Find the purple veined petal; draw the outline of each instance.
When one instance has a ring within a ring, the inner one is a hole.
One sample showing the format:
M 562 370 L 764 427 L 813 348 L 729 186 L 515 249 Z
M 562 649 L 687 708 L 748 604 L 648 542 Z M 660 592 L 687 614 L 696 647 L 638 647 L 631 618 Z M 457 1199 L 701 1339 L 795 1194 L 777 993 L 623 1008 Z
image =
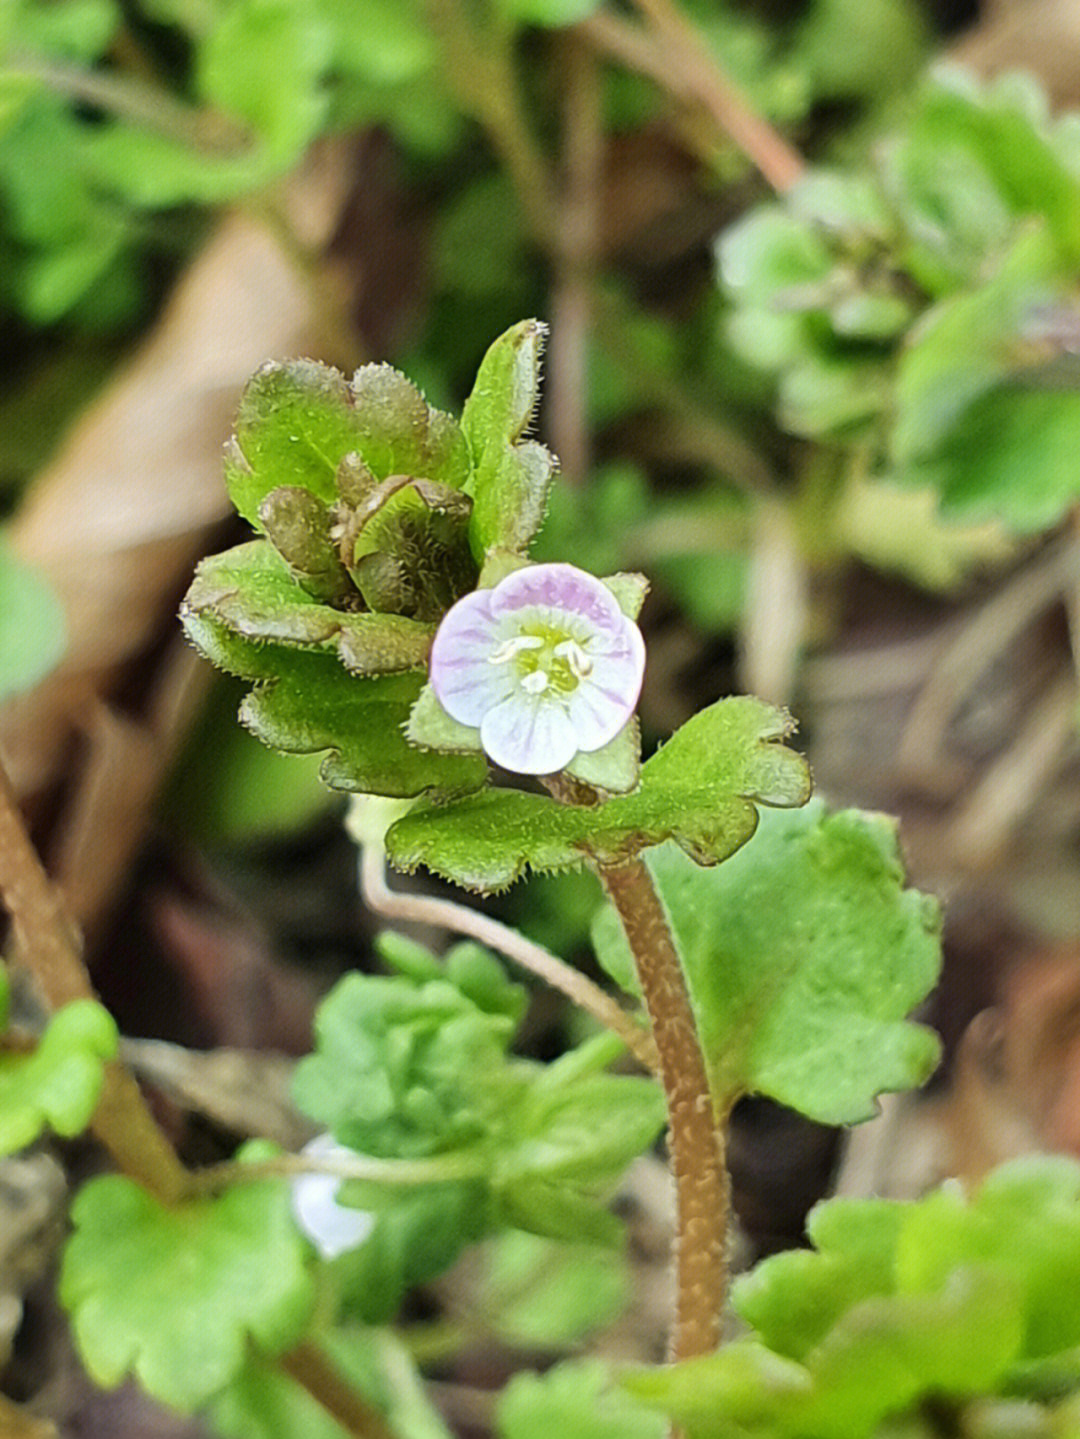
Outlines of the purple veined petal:
M 585 681 L 569 697 L 567 709 L 575 738 L 576 750 L 584 752 L 592 752 L 603 747 L 619 733 L 633 714 L 637 697 L 635 693 L 630 700 L 621 692 L 612 690 L 605 684 Z
M 430 680 L 436 696 L 445 710 L 460 723 L 476 727 L 489 709 L 513 693 L 516 681 L 511 666 L 491 664 L 490 659 L 499 641 L 499 626 L 490 609 L 491 590 L 479 590 L 466 595 L 449 610 L 436 633 L 430 656 Z
M 579 747 L 573 723 L 562 705 L 541 697 L 533 698 L 519 691 L 488 711 L 480 723 L 481 745 L 493 762 L 514 773 L 539 775 L 556 772 L 571 762 Z
M 622 697 L 632 710 L 637 704 L 643 681 L 646 656 L 644 640 L 636 624 L 624 616 L 624 629 L 617 635 L 597 635 L 588 646 L 588 655 L 593 662 L 592 681 L 610 693 Z
M 574 566 L 563 563 L 549 563 L 530 566 L 514 572 L 504 578 L 491 593 L 491 612 L 498 617 L 529 606 L 546 606 L 552 609 L 582 616 L 594 625 L 606 629 L 617 629 L 625 618 L 613 594 L 599 580 Z

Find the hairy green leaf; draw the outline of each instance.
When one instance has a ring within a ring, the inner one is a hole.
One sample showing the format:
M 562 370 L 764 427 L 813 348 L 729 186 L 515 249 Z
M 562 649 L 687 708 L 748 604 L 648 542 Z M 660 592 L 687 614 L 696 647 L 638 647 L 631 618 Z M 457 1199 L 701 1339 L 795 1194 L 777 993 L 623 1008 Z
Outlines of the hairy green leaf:
M 589 855 L 613 862 L 672 837 L 700 863 L 712 864 L 727 857 L 749 839 L 757 825 L 757 805 L 801 805 L 809 795 L 809 776 L 804 760 L 782 744 L 794 728 L 789 716 L 755 699 L 741 697 L 721 701 L 695 715 L 643 766 L 638 790 L 590 808 L 561 805 L 542 796 L 511 791 L 488 791 L 441 811 L 422 805 L 394 825 L 387 834 L 387 851 L 393 864 L 410 871 L 422 864 L 459 884 L 478 890 L 495 890 L 509 885 L 529 867 L 540 872 L 572 868 Z
M 321 1004 L 316 1020 L 316 1050 L 297 1069 L 293 1088 L 299 1106 L 344 1144 L 373 1156 L 416 1157 L 471 1146 L 483 1139 L 501 1111 L 519 1102 L 523 1079 L 513 1084 L 506 1065 L 506 1052 L 516 1024 L 501 1002 L 494 1010 L 484 1007 L 452 967 L 445 976 L 416 983 L 405 977 L 347 975 Z
M 256 540 L 202 560 L 185 598 L 183 615 L 208 616 L 246 640 L 335 652 L 349 671 L 358 675 L 382 674 L 424 666 L 435 627 L 399 615 L 360 613 L 338 609 L 317 600 L 297 583 L 284 560 L 267 541 Z
M 350 381 L 330 367 L 306 360 L 265 364 L 249 382 L 238 413 L 233 442 L 227 453 L 227 475 L 231 497 L 239 512 L 259 529 L 258 507 L 271 491 L 281 486 L 301 486 L 329 504 L 338 497 L 337 474 L 344 457 L 357 453 L 378 481 L 399 473 L 428 479 L 459 490 L 468 478 L 469 464 L 465 439 L 454 418 L 427 405 L 419 391 L 390 365 L 372 364 L 360 368 Z
M 953 1413 L 959 1431 L 984 1439 L 1000 1434 L 1064 1435 L 1071 1432 L 1068 1401 L 1057 1415 L 1037 1401 L 1059 1399 L 1080 1381 L 1080 1322 L 1074 1301 L 1080 1228 L 1080 1166 L 1072 1159 L 1039 1156 L 1012 1162 L 991 1174 L 970 1198 L 952 1184 L 915 1202 L 830 1200 L 812 1211 L 809 1228 L 815 1248 L 771 1257 L 735 1282 L 732 1302 L 753 1332 L 715 1354 L 667 1369 L 630 1372 L 625 1383 L 644 1402 L 656 1405 L 694 1439 L 868 1439 L 872 1435 L 937 1433 L 919 1426 L 918 1414 Z
M 893 824 L 884 817 L 851 811 L 830 815 L 818 801 L 799 811 L 765 814 L 752 843 L 715 870 L 701 870 L 672 846 L 656 852 L 648 860 L 670 918 L 696 1009 L 713 1092 L 722 1109 L 740 1094 L 759 1091 L 824 1123 L 852 1123 L 874 1114 L 876 1094 L 921 1084 L 937 1062 L 938 1043 L 931 1032 L 904 1019 L 936 982 L 940 961 L 938 909 L 929 897 L 905 888 Z M 624 983 L 631 983 L 631 961 L 615 913 L 607 908 L 597 919 L 593 934 L 600 960 Z
M 117 1174 L 92 1179 L 78 1194 L 72 1209 L 73 1234 L 65 1250 L 60 1283 L 61 1300 L 70 1313 L 77 1346 L 89 1374 L 103 1387 L 116 1387 L 131 1373 L 152 1396 L 184 1411 L 200 1407 L 241 1373 L 251 1340 L 262 1353 L 277 1354 L 301 1338 L 314 1298 L 305 1245 L 292 1223 L 288 1186 L 274 1179 L 242 1184 L 215 1198 L 185 1200 L 167 1209 L 133 1182 Z M 252 1159 L 262 1156 L 265 1147 L 249 1147 Z
M 542 523 L 555 460 L 542 445 L 524 437 L 533 417 L 539 393 L 540 357 L 547 328 L 536 320 L 521 322 L 492 343 L 480 366 L 472 392 L 462 411 L 462 427 L 471 452 L 473 472 L 466 488 L 474 501 L 471 528 L 473 551 L 479 564 L 492 548 L 523 554 Z

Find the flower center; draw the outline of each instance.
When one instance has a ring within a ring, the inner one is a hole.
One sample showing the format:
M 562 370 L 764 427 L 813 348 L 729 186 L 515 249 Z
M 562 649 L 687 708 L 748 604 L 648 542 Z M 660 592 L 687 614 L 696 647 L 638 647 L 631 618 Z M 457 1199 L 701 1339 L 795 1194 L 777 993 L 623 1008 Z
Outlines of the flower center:
M 545 693 L 568 695 L 592 672 L 593 663 L 580 642 L 564 630 L 547 625 L 536 624 L 501 643 L 487 658 L 490 664 L 513 664 L 522 689 L 534 697 Z

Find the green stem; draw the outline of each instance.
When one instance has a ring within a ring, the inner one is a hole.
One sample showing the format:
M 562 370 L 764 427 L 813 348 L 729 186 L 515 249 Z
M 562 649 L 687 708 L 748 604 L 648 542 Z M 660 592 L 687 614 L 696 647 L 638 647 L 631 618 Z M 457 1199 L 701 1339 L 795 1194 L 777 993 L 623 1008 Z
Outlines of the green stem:
M 205 1168 L 192 1175 L 189 1187 L 200 1192 L 217 1192 L 238 1183 L 253 1182 L 269 1178 L 294 1178 L 307 1174 L 331 1175 L 344 1180 L 358 1180 L 395 1186 L 419 1186 L 479 1178 L 487 1172 L 489 1166 L 475 1153 L 459 1152 L 417 1159 L 387 1159 L 357 1154 L 325 1155 L 286 1154 L 262 1161 L 228 1161 Z
M 394 1433 L 382 1413 L 342 1381 L 337 1372 L 312 1343 L 305 1341 L 277 1359 L 278 1366 L 298 1384 L 354 1439 L 395 1439 Z
M 710 1353 L 718 1346 L 727 1279 L 726 1242 L 731 1190 L 724 1157 L 724 1127 L 714 1112 L 706 1069 L 683 971 L 664 908 L 643 860 L 635 859 L 626 863 L 598 865 L 599 875 L 618 914 L 634 958 L 659 1053 L 661 1077 L 667 1099 L 671 1164 L 676 1188 L 676 1315 L 669 1345 L 670 1358 L 675 1362 Z
M 11 783 L 0 765 L 0 896 L 12 919 L 16 951 L 49 1007 L 54 1010 L 76 999 L 97 998 L 81 955 L 81 937 L 66 911 L 61 894 L 48 877 L 26 830 Z M 164 1203 L 173 1203 L 187 1191 L 189 1174 L 154 1119 L 132 1074 L 116 1061 L 106 1067 L 102 1095 L 90 1127 L 123 1172 L 156 1195 Z

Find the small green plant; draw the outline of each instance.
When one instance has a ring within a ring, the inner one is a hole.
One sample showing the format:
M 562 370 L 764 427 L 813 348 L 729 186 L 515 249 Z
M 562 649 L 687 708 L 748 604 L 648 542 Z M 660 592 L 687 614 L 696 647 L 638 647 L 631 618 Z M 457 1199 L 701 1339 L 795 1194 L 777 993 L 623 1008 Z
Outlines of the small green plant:
M 666 1132 L 678 1208 L 670 1366 L 615 1375 L 592 1359 L 513 1379 L 499 1402 L 499 1432 L 520 1439 L 560 1426 L 582 1439 L 661 1435 L 671 1420 L 693 1439 L 850 1439 L 881 1435 L 988 1434 L 1017 1415 L 1046 1436 L 1074 1433 L 1080 1328 L 1075 1302 L 1080 1170 L 1062 1161 L 1003 1170 L 972 1199 L 947 1189 L 916 1204 L 835 1201 L 814 1212 L 814 1251 L 772 1258 L 736 1284 L 732 1302 L 751 1332 L 721 1347 L 728 1283 L 727 1118 L 741 1095 L 764 1093 L 818 1121 L 846 1125 L 872 1116 L 877 1095 L 920 1085 L 937 1063 L 937 1038 L 908 1017 L 938 976 L 940 919 L 934 901 L 906 887 L 892 822 L 815 800 L 789 715 L 752 697 L 723 698 L 694 716 L 643 762 L 635 712 L 646 654 L 636 620 L 647 586 L 639 574 L 592 575 L 563 561 L 530 559 L 556 463 L 528 433 L 537 401 L 544 326 L 526 320 L 491 345 L 460 420 L 434 409 L 389 365 L 364 366 L 351 380 L 312 362 L 266 365 L 249 384 L 226 457 L 230 494 L 258 537 L 201 564 L 182 607 L 186 633 L 213 662 L 252 684 L 240 718 L 272 747 L 325 754 L 325 781 L 357 795 L 351 817 L 368 890 L 386 908 L 437 919 L 470 938 L 441 957 L 392 932 L 379 943 L 385 974 L 346 976 L 325 999 L 293 1096 L 325 1136 L 299 1156 L 256 1142 L 223 1167 L 183 1169 L 115 1060 L 115 1031 L 90 989 L 10 804 L 0 805 L 1 833 L 24 879 L 12 902 L 22 954 L 57 1013 L 33 1053 L 7 1053 L 0 1079 L 0 1141 L 18 1150 L 47 1126 L 69 1135 L 90 1122 L 118 1164 L 77 1194 L 59 1286 L 87 1372 L 105 1387 L 131 1376 L 162 1402 L 202 1414 L 226 1436 L 444 1435 L 393 1324 L 409 1289 L 444 1272 L 467 1245 L 488 1243 L 494 1326 L 558 1345 L 605 1322 L 619 1293 L 594 1279 L 606 1262 L 617 1269 L 621 1227 L 608 1202 L 628 1164 Z M 483 894 L 533 875 L 589 867 L 606 892 L 592 929 L 595 952 L 622 999 L 477 911 L 385 891 L 385 857 L 401 870 L 426 869 Z M 526 998 L 506 960 L 559 985 L 598 1022 L 594 1033 L 547 1065 L 512 1053 Z M 536 1306 L 525 1310 L 502 1273 L 536 1284 Z M 610 1071 L 630 1051 L 641 1072 Z
M 862 169 L 809 169 L 781 199 L 749 211 L 719 241 L 720 278 L 733 306 L 727 321 L 727 341 L 745 361 L 775 377 L 777 418 L 790 433 L 817 438 L 838 454 L 842 477 L 931 492 L 951 523 L 996 520 L 1021 535 L 1055 524 L 1077 497 L 1075 449 L 1080 428 L 1080 400 L 1065 353 L 1076 310 L 1075 271 L 1080 248 L 1080 166 L 1076 115 L 1051 119 L 1042 89 L 1022 75 L 982 86 L 964 72 L 944 70 L 923 86 L 902 126 L 878 143 Z

